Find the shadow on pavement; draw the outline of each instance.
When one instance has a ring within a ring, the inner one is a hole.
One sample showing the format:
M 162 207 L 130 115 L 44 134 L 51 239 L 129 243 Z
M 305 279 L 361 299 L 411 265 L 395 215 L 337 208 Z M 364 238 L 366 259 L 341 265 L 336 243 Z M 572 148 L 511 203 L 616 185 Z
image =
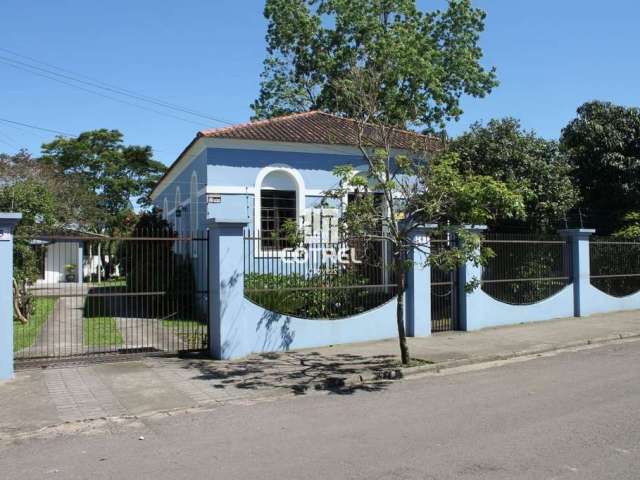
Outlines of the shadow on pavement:
M 390 382 L 381 381 L 355 384 L 344 380 L 365 372 L 379 372 L 382 378 L 383 372 L 400 368 L 397 359 L 391 355 L 384 355 L 368 357 L 350 354 L 322 355 L 317 352 L 289 352 L 285 353 L 268 353 L 253 355 L 245 360 L 229 362 L 209 360 L 186 360 L 183 368 L 196 371 L 197 375 L 192 379 L 212 382 L 213 388 L 250 390 L 269 389 L 284 389 L 300 395 L 312 390 L 326 390 L 336 394 L 351 394 L 358 390 L 372 392 L 383 390 Z

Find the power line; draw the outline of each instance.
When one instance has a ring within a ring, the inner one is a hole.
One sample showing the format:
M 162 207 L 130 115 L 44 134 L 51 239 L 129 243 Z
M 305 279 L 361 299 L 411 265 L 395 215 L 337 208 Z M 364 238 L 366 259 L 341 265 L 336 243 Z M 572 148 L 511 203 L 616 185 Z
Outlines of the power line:
M 25 127 L 57 134 L 65 136 L 76 136 L 72 134 L 53 129 L 51 129 L 21 122 L 3 118 L 0 118 L 0 121 L 8 123 Z
M 0 57 L 6 62 L 13 62 L 13 66 L 19 65 L 44 72 L 45 73 L 70 80 L 79 83 L 120 95 L 160 106 L 169 109 L 221 123 L 230 125 L 233 123 L 191 108 L 146 95 L 127 89 L 103 82 L 88 76 L 62 68 L 57 66 L 28 56 L 22 55 L 6 48 L 0 47 L 1 50 L 15 56 L 27 59 L 34 62 L 47 66 L 59 71 L 55 71 L 7 57 Z M 66 72 L 68 74 L 58 73 L 60 72 Z
M 194 121 L 180 117 L 167 112 L 163 112 L 152 108 L 141 105 L 122 99 L 110 96 L 61 79 L 50 76 L 15 64 L 4 61 L 0 57 L 0 62 L 26 72 L 49 79 L 56 82 L 90 93 L 94 95 L 138 108 L 144 110 L 176 119 L 189 123 L 197 125 L 201 127 L 207 125 L 201 122 Z

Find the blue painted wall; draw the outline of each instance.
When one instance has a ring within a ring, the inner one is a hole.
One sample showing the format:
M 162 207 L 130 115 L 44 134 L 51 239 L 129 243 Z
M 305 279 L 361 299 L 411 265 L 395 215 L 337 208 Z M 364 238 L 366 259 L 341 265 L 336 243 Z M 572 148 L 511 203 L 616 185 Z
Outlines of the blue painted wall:
M 208 185 L 214 187 L 247 187 L 253 189 L 260 170 L 269 166 L 286 166 L 297 170 L 301 175 L 307 190 L 327 190 L 337 186 L 337 179 L 332 173 L 335 166 L 349 164 L 357 167 L 366 165 L 362 157 L 357 155 L 261 150 L 227 149 L 222 148 L 208 148 L 206 152 L 207 160 L 207 177 Z M 220 220 L 243 219 L 254 221 L 254 201 L 253 194 L 222 193 L 220 204 L 211 204 L 207 206 L 207 218 Z M 305 207 L 316 207 L 322 197 L 309 195 L 305 197 Z

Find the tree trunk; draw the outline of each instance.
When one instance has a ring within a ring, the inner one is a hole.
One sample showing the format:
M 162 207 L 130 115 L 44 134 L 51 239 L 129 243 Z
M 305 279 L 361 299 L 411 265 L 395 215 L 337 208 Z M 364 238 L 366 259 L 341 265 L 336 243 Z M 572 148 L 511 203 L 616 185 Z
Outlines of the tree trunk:
M 13 277 L 13 299 L 14 313 L 20 322 L 20 323 L 24 325 L 28 324 L 28 319 L 21 310 L 21 293 L 18 286 L 17 281 Z
M 400 346 L 401 359 L 402 365 L 409 365 L 410 361 L 410 354 L 406 336 L 404 317 L 404 290 L 406 275 L 402 261 L 395 260 L 396 266 L 398 290 L 396 317 L 397 322 L 399 346 Z

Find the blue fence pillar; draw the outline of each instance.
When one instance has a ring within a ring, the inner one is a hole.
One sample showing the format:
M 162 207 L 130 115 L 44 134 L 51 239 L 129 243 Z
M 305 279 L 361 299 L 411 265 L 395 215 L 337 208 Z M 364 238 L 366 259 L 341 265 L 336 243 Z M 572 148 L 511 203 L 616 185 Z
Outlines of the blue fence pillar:
M 243 317 L 244 291 L 244 229 L 247 225 L 247 220 L 230 220 L 218 221 L 214 219 L 209 222 L 209 347 L 210 355 L 216 359 L 229 359 L 244 355 L 250 348 L 244 345 L 248 338 L 253 338 L 256 332 L 251 332 L 248 336 L 244 331 L 245 323 Z
M 482 279 L 482 269 L 480 265 L 470 261 L 458 268 L 456 276 L 457 289 L 458 323 L 459 330 L 472 331 L 483 327 L 485 314 L 485 305 L 480 294 L 480 287 L 468 293 L 466 286 Z M 465 229 L 474 233 L 479 234 L 488 228 L 485 226 L 470 226 Z M 481 253 L 478 250 L 477 254 Z
M 568 229 L 559 231 L 559 234 L 570 242 L 572 269 L 572 280 L 574 296 L 574 316 L 578 317 L 582 316 L 589 315 L 587 300 L 587 294 L 590 281 L 590 255 L 589 242 L 590 236 L 594 234 L 596 230 L 590 229 Z
M 14 355 L 13 348 L 13 286 L 12 282 L 13 274 L 13 230 L 18 221 L 22 218 L 21 214 L 15 213 L 6 213 L 0 212 L 0 381 L 8 380 L 13 378 L 13 359 Z
M 413 337 L 426 336 L 431 335 L 431 270 L 427 263 L 430 244 L 430 239 L 426 230 L 422 230 L 414 234 L 412 240 L 416 247 L 411 252 L 412 267 L 407 274 L 406 297 L 406 313 L 405 320 L 407 336 Z

